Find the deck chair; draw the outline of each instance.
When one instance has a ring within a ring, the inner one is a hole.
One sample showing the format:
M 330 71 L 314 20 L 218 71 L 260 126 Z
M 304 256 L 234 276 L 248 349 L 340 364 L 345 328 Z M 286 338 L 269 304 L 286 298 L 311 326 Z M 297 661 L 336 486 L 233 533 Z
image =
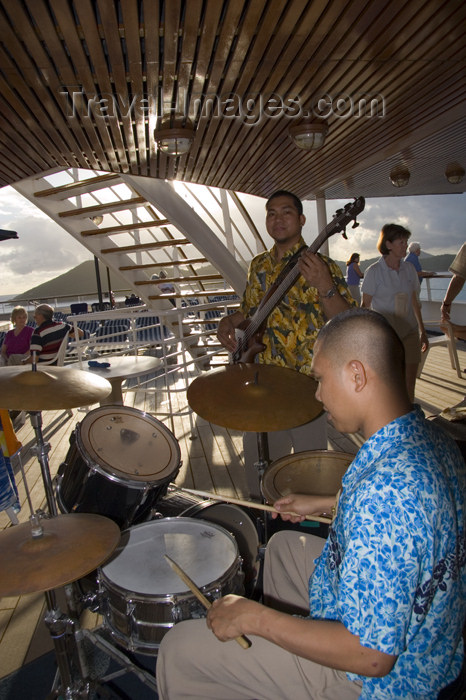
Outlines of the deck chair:
M 66 354 L 67 348 L 68 343 L 69 331 L 67 331 L 63 338 L 59 349 L 54 357 L 48 360 L 38 363 L 41 365 L 48 365 L 63 366 Z
M 446 331 L 441 335 L 429 337 L 429 345 L 427 351 L 422 354 L 422 358 L 418 368 L 417 377 L 420 377 L 423 370 L 428 353 L 432 347 L 441 346 L 447 347 L 449 353 L 452 369 L 456 370 L 457 376 L 462 379 L 462 375 L 457 350 L 455 332 L 453 326 L 450 322 L 426 322 L 426 325 L 438 325 L 440 329 Z

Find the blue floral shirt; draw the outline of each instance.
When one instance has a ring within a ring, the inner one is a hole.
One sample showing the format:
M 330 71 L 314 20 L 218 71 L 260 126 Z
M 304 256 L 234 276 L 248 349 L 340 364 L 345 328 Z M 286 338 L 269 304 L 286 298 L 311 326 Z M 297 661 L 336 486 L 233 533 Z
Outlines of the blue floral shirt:
M 344 477 L 338 513 L 310 582 L 310 609 L 312 618 L 339 619 L 351 633 L 359 636 L 361 644 L 398 657 L 391 672 L 383 678 L 370 678 L 348 673 L 349 679 L 363 681 L 362 698 L 373 700 L 431 700 L 460 674 L 463 657 L 462 627 L 466 612 L 466 566 L 465 519 L 466 466 L 457 446 L 441 429 L 425 419 L 419 407 L 395 420 L 376 433 L 362 446 Z

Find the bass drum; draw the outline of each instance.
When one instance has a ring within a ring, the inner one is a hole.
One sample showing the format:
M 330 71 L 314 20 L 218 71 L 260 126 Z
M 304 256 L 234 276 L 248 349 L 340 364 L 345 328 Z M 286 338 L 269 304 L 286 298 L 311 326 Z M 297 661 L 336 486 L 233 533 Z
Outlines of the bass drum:
M 242 567 L 244 575 L 244 589 L 246 597 L 252 597 L 258 583 L 260 569 L 259 546 L 263 538 L 259 539 L 262 532 L 262 523 L 252 509 L 248 509 L 224 502 L 207 500 L 185 492 L 171 484 L 168 488 L 167 493 L 156 504 L 156 518 L 188 517 L 205 520 L 216 524 L 222 527 L 232 534 L 237 543 L 242 562 Z
M 58 505 L 62 513 L 81 512 L 94 513 L 109 517 L 123 529 L 149 519 L 153 506 L 166 491 L 169 483 L 177 474 L 181 465 L 180 450 L 177 440 L 165 425 L 150 415 L 133 408 L 117 405 L 108 405 L 90 411 L 76 427 L 70 439 L 70 447 L 64 463 L 60 465 L 55 484 Z
M 104 622 L 117 642 L 128 650 L 152 655 L 166 633 L 177 622 L 188 619 L 205 617 L 206 611 L 197 598 L 173 570 L 165 558 L 165 553 L 174 560 L 211 602 L 230 593 L 243 594 L 241 564 L 237 544 L 232 536 L 220 526 L 189 518 L 166 518 L 137 525 L 122 533 L 121 541 L 110 560 L 98 570 L 99 590 Z

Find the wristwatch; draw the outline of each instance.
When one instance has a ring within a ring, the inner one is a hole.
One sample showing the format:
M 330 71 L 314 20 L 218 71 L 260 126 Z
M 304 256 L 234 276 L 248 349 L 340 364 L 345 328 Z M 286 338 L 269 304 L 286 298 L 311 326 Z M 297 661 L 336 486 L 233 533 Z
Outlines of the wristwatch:
M 329 290 L 328 292 L 322 295 L 321 294 L 321 298 L 326 299 L 330 299 L 338 292 L 334 284 Z

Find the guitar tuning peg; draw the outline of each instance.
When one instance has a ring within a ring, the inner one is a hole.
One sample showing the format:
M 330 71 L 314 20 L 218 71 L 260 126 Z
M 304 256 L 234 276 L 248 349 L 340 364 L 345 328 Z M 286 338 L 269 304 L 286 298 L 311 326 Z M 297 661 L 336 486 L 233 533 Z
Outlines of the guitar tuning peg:
M 360 224 L 355 220 L 352 226 L 353 229 L 357 228 L 357 226 L 358 228 Z
M 348 239 L 346 232 L 346 228 L 344 228 L 342 232 L 342 236 L 345 240 L 349 240 Z

